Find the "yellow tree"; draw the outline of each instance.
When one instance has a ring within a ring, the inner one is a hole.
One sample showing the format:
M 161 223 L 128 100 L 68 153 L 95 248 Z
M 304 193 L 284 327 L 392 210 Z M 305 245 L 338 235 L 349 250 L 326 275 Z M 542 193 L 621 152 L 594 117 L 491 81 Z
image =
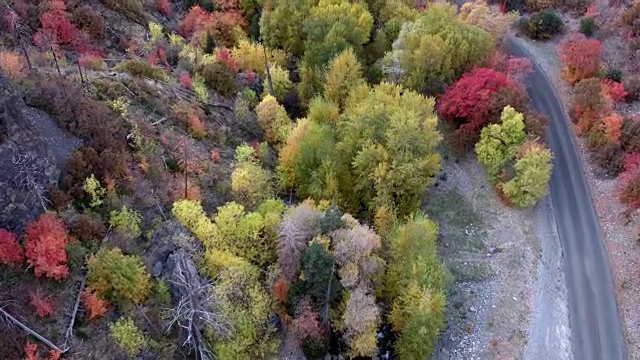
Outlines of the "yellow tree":
M 324 96 L 342 108 L 347 97 L 353 88 L 357 87 L 365 83 L 362 75 L 361 66 L 355 54 L 351 48 L 348 48 L 333 59 L 330 63 L 325 79 L 324 92 Z

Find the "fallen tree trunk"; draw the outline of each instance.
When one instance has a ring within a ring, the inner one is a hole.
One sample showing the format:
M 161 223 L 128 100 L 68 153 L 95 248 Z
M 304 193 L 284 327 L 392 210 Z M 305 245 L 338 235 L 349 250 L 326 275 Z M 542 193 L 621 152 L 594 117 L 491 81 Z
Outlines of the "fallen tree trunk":
M 66 346 L 64 350 L 55 345 L 50 341 L 33 330 L 12 316 L 3 309 L 5 308 L 0 307 L 0 312 L 5 318 L 13 323 L 19 327 L 24 331 L 30 335 L 36 338 L 52 349 L 60 352 L 61 353 L 65 353 L 68 349 Z

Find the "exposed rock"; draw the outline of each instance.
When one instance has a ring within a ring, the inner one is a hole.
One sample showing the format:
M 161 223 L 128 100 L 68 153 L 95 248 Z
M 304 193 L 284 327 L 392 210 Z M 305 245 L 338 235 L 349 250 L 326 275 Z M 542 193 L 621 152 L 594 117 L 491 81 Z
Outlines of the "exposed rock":
M 259 95 L 263 92 L 263 87 L 262 80 L 259 75 L 254 73 L 252 81 L 249 81 L 246 73 L 238 73 L 236 76 L 236 83 L 239 89 L 243 89 L 244 87 L 248 87 Z
M 175 220 L 170 220 L 163 223 L 153 234 L 151 238 L 151 244 L 149 250 L 149 254 L 147 257 L 148 264 L 152 267 L 152 275 L 157 278 L 164 274 L 168 276 L 171 272 L 167 265 L 169 255 L 180 249 L 186 251 L 186 253 L 192 253 L 197 251 L 202 248 L 202 244 L 192 236 L 190 232 L 181 224 Z
M 4 228 L 21 233 L 27 223 L 37 218 L 45 209 L 48 203 L 47 196 L 47 190 L 57 183 L 60 173 L 52 147 L 47 142 L 31 119 L 26 115 L 27 109 L 20 94 L 9 82 L 6 77 L 0 75 L 0 141 L 0 228 Z
M 199 283 L 204 284 L 205 280 L 199 276 L 196 265 L 187 253 L 181 250 L 177 250 L 169 255 L 166 264 L 165 273 L 170 283 L 171 293 L 175 304 L 192 291 L 185 285 L 189 283 Z

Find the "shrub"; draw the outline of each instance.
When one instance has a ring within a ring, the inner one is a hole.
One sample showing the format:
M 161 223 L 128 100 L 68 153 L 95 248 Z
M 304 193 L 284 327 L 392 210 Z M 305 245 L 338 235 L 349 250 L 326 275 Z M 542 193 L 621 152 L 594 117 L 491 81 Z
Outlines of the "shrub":
M 610 68 L 607 73 L 606 78 L 614 82 L 622 83 L 622 75 L 623 75 L 621 70 L 616 68 Z
M 142 332 L 134 323 L 132 319 L 128 318 L 120 318 L 114 323 L 109 324 L 109 331 L 110 335 L 121 349 L 131 358 L 135 356 L 142 348 L 147 346 L 147 341 Z
M 91 256 L 87 261 L 88 275 L 87 282 L 89 291 L 95 291 L 96 295 L 115 302 L 124 303 L 139 303 L 147 297 L 150 287 L 150 283 L 149 276 L 141 260 L 136 256 L 132 256 L 124 255 L 119 248 L 114 248 L 110 250 L 102 248 L 96 254 Z
M 88 34 L 95 40 L 99 41 L 104 39 L 106 27 L 104 19 L 102 15 L 94 10 L 91 6 L 87 4 L 76 8 L 73 10 L 72 15 L 73 23 L 78 26 L 78 28 Z
M 590 37 L 592 36 L 597 27 L 595 20 L 593 17 L 582 17 L 580 21 L 580 32 L 585 35 L 585 36 Z
M 576 130 L 579 136 L 589 131 L 594 124 L 600 119 L 601 112 L 605 105 L 600 80 L 596 78 L 590 78 L 579 81 L 574 88 L 574 96 L 572 104 L 572 117 L 576 125 Z
M 101 205 L 106 194 L 106 189 L 103 188 L 98 180 L 96 179 L 94 173 L 90 177 L 86 178 L 84 183 L 83 188 L 90 198 L 89 206 L 94 207 Z
M 4 229 L 0 229 L 0 264 L 7 265 L 11 267 L 16 267 L 20 265 L 24 262 L 25 257 L 24 250 L 18 242 L 16 235 Z
M 632 75 L 624 79 L 623 85 L 627 93 L 626 101 L 629 102 L 635 101 L 640 99 L 640 76 Z
M 102 221 L 99 217 L 85 214 L 80 214 L 74 223 L 71 227 L 71 233 L 76 236 L 79 240 L 87 242 L 92 241 L 98 241 L 102 239 L 106 230 Z
M 21 79 L 25 76 L 23 64 L 23 61 L 20 56 L 17 52 L 2 50 L 4 51 L 0 51 L 0 69 L 6 74 L 8 78 L 14 81 Z
M 530 18 L 526 26 L 526 34 L 533 39 L 549 39 L 554 35 L 562 32 L 564 26 L 561 20 L 554 10 L 548 9 L 541 12 L 533 14 Z
M 172 5 L 169 1 L 170 0 L 157 0 L 156 3 L 156 7 L 159 12 L 166 16 L 170 16 L 172 14 L 173 10 Z
M 616 193 L 619 200 L 627 206 L 627 211 L 629 212 L 640 208 L 640 153 L 629 153 L 626 157 L 624 163 L 624 171 L 619 176 L 617 182 L 617 188 Z
M 35 276 L 45 276 L 56 280 L 60 280 L 68 275 L 67 258 L 65 248 L 69 240 L 67 229 L 63 222 L 53 214 L 49 213 L 44 213 L 36 221 L 27 226 L 26 231 L 26 249 L 25 254 L 27 258 L 27 262 L 34 267 Z
M 54 313 L 52 300 L 50 295 L 47 295 L 41 288 L 37 288 L 29 293 L 30 305 L 33 306 L 36 311 L 36 314 L 40 317 L 44 317 L 52 315 Z
M 166 73 L 162 69 L 155 67 L 149 63 L 145 61 L 136 59 L 126 60 L 119 63 L 114 67 L 114 71 L 123 71 L 127 72 L 132 75 L 138 77 L 144 77 L 156 80 L 166 80 Z
M 233 95 L 237 90 L 234 74 L 231 69 L 222 63 L 216 62 L 210 63 L 200 64 L 195 71 L 202 76 L 205 84 L 222 96 L 229 97 Z
M 640 152 L 640 121 L 633 119 L 627 118 L 623 120 L 621 136 L 621 144 L 626 152 L 631 153 Z
M 615 82 L 611 80 L 607 79 L 602 82 L 602 87 L 605 97 L 610 101 L 616 102 L 620 102 L 624 101 L 627 97 L 627 93 L 624 88 L 623 84 L 619 82 Z
M 557 4 L 556 0 L 525 0 L 525 2 L 527 9 L 531 12 L 536 12 L 545 10 L 550 8 L 554 8 Z
M 125 206 L 119 211 L 110 211 L 110 217 L 109 222 L 112 227 L 117 230 L 134 238 L 140 237 L 141 233 L 140 226 L 141 220 L 141 216 L 137 211 L 129 209 Z
M 602 48 L 601 44 L 598 40 L 586 38 L 583 34 L 572 34 L 565 39 L 560 43 L 558 53 L 563 65 L 563 76 L 565 80 L 572 84 L 595 75 L 600 66 L 602 55 Z
M 88 318 L 91 319 L 102 317 L 108 311 L 107 302 L 99 298 L 95 292 L 88 289 L 84 289 L 82 293 L 81 300 L 83 305 L 88 313 Z
M 546 131 L 548 127 L 549 119 L 544 115 L 540 113 L 534 112 L 528 112 L 524 118 L 525 128 L 526 132 L 536 138 L 540 139 L 540 141 L 544 141 L 546 137 Z
M 176 219 L 190 231 L 207 247 L 214 244 L 219 237 L 218 229 L 215 224 L 211 222 L 207 215 L 204 211 L 200 202 L 191 200 L 182 200 L 174 203 L 173 206 L 172 212 Z
M 606 145 L 593 153 L 594 159 L 597 165 L 601 168 L 608 174 L 612 176 L 616 176 L 623 170 L 624 166 L 625 152 L 619 144 L 613 143 L 607 143 Z

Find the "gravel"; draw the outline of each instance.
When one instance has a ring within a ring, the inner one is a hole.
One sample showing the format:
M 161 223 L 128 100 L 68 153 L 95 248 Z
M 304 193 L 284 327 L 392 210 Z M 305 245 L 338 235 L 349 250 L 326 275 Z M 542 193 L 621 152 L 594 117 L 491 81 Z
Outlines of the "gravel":
M 529 210 L 516 209 L 502 205 L 487 180 L 484 170 L 473 156 L 459 162 L 445 161 L 446 181 L 440 181 L 428 200 L 427 212 L 440 223 L 440 251 L 455 280 L 448 298 L 447 327 L 433 355 L 434 360 L 503 359 L 507 358 L 530 359 L 550 358 L 545 354 L 554 354 L 553 359 L 571 359 L 566 294 L 559 241 L 554 227 L 555 221 L 548 200 Z
M 639 222 L 637 214 L 633 216 L 629 224 L 624 224 L 619 215 L 626 209 L 615 197 L 615 179 L 600 177 L 598 167 L 590 162 L 590 155 L 584 139 L 577 139 L 579 153 L 587 181 L 589 185 L 605 239 L 605 248 L 608 254 L 615 286 L 618 305 L 618 310 L 622 320 L 628 355 L 630 359 L 640 359 L 640 309 L 637 305 L 637 300 L 640 296 L 640 279 L 637 275 L 637 270 L 640 266 L 640 251 L 638 251 L 637 232 Z M 547 42 L 524 41 L 530 51 L 537 59 L 540 65 L 554 82 L 566 107 L 571 97 L 571 88 L 560 79 L 560 64 L 557 57 L 556 46 L 559 39 Z M 626 111 L 632 111 L 636 106 L 626 107 Z

